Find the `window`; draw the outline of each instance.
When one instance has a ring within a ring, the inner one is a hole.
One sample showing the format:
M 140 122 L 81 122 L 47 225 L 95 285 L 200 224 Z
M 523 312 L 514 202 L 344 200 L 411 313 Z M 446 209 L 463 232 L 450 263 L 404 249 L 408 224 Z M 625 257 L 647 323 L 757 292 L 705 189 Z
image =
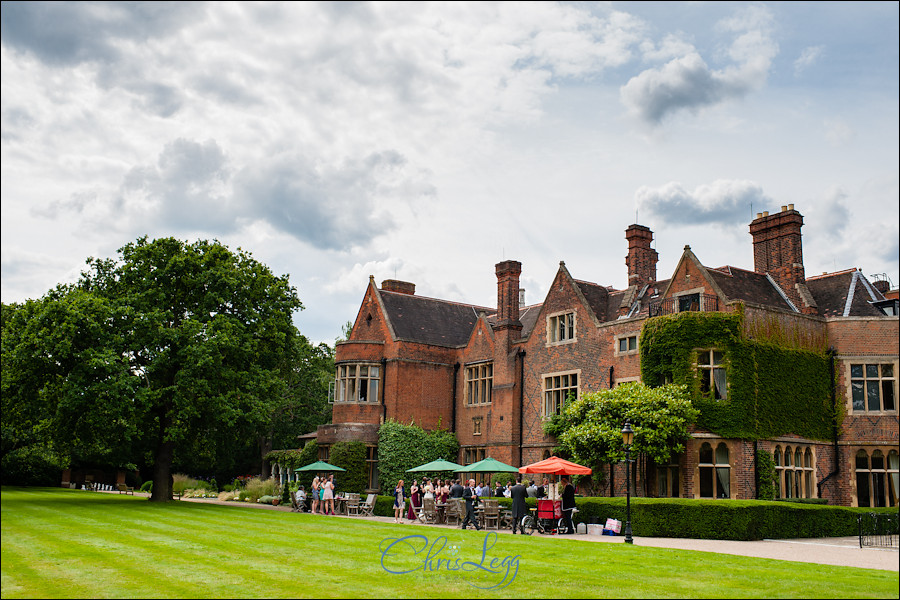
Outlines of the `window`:
M 378 475 L 378 466 L 377 447 L 371 446 L 366 447 L 367 453 L 366 457 L 367 477 L 367 489 L 376 490 L 380 487 Z
M 690 294 L 678 296 L 678 312 L 700 311 L 700 296 L 699 292 L 694 294 Z
M 730 475 L 729 452 L 726 443 L 719 443 L 714 450 L 710 443 L 706 442 L 701 445 L 699 453 L 699 466 L 700 498 L 730 498 Z
M 727 388 L 726 371 L 723 365 L 723 361 L 724 353 L 716 350 L 698 350 L 697 361 L 698 374 L 700 378 L 700 390 L 702 395 L 715 399 L 727 399 Z
M 558 343 L 572 341 L 575 339 L 575 312 L 569 312 L 548 317 L 548 343 Z
M 851 392 L 853 412 L 895 411 L 897 409 L 896 402 L 896 382 L 893 363 L 876 363 L 874 364 L 850 364 Z
M 482 417 L 476 417 L 472 419 L 473 421 L 473 435 L 481 436 Z
M 861 449 L 856 453 L 855 466 L 858 507 L 896 507 L 900 482 L 900 456 L 896 450 L 889 450 L 887 457 L 878 449 L 871 451 Z
M 330 454 L 330 446 L 319 446 L 317 450 L 318 450 L 318 460 L 326 462 L 329 460 Z
M 816 497 L 814 481 L 813 464 L 813 451 L 808 447 L 794 447 L 788 446 L 783 449 L 780 445 L 775 447 L 774 456 L 776 475 L 776 498 L 812 498 Z
M 638 337 L 636 336 L 629 336 L 618 338 L 617 343 L 617 354 L 623 354 L 637 351 L 638 347 Z
M 466 401 L 468 405 L 485 404 L 491 404 L 492 376 L 492 362 L 466 367 Z
M 347 364 L 337 366 L 337 375 L 335 383 L 334 402 L 379 402 L 379 396 L 380 366 L 368 364 Z
M 669 464 L 657 466 L 657 497 L 672 497 L 676 498 L 680 496 L 679 475 L 679 465 L 677 460 L 674 458 L 669 461 Z
M 544 379 L 544 416 L 549 417 L 560 414 L 565 401 L 570 398 L 574 399 L 578 397 L 578 373 L 565 373 L 546 376 Z

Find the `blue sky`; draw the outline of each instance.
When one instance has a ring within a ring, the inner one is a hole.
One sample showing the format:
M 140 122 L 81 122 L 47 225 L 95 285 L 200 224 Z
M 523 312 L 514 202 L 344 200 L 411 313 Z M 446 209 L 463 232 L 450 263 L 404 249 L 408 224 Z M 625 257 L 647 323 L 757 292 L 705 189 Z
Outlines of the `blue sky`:
M 12 302 L 42 295 L 57 283 L 75 280 L 88 256 L 107 257 L 140 236 L 217 239 L 233 248 L 240 247 L 291 280 L 306 308 L 295 319 L 302 332 L 315 341 L 334 342 L 344 323 L 355 318 L 369 275 L 415 282 L 418 294 L 490 306 L 496 302 L 495 262 L 521 260 L 527 304 L 541 301 L 562 259 L 576 278 L 621 288 L 626 284 L 624 229 L 635 221 L 654 230 L 661 279 L 669 276 L 687 243 L 705 265 L 753 268 L 748 224 L 755 213 L 792 203 L 804 216 L 804 257 L 807 275 L 858 267 L 867 275 L 885 274 L 898 285 L 898 129 L 898 2 L 355 3 L 2 3 L 2 301 Z

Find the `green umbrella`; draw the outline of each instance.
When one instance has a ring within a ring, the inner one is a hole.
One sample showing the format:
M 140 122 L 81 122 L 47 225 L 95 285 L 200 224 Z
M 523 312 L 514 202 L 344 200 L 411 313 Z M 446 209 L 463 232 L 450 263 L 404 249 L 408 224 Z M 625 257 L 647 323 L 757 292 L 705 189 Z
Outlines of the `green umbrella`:
M 295 471 L 320 471 L 324 472 L 331 471 L 346 471 L 345 469 L 335 466 L 323 461 L 317 461 L 317 462 L 295 469 Z
M 407 472 L 432 472 L 455 471 L 463 467 L 459 464 L 441 459 L 439 459 L 413 468 L 406 471 Z
M 519 469 L 489 457 L 480 461 L 454 470 L 454 472 L 461 473 L 479 472 L 482 473 L 498 473 L 505 472 L 518 473 Z

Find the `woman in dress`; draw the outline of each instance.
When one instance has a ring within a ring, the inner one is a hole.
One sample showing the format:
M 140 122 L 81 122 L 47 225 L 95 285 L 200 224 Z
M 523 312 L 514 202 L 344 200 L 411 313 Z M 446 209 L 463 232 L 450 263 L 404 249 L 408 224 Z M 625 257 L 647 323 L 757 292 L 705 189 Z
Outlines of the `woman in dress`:
M 312 482 L 310 491 L 312 500 L 311 501 L 311 514 L 316 514 L 318 509 L 319 503 L 319 477 L 315 476 Z
M 415 510 L 420 504 L 420 492 L 417 480 L 414 480 L 410 490 L 410 505 L 407 514 L 407 518 L 411 521 L 416 521 L 416 514 Z
M 430 479 L 426 479 L 424 486 L 424 492 L 423 499 L 434 499 L 434 487 Z
M 334 493 L 333 475 L 329 475 L 322 486 L 323 490 L 323 498 L 324 502 L 323 513 L 326 514 L 334 515 Z
M 394 505 L 393 503 L 395 518 L 395 523 L 402 523 L 401 517 L 405 503 L 405 498 L 404 481 L 400 479 L 394 491 Z
M 450 490 L 449 487 L 449 481 L 445 480 L 442 483 L 438 497 L 438 501 L 445 504 L 448 502 Z

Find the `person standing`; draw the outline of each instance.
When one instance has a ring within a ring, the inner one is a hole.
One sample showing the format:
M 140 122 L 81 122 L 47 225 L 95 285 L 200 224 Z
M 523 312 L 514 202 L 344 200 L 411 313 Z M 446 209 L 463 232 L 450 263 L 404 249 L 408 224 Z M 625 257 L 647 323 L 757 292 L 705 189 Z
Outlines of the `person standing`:
M 318 476 L 315 476 L 312 482 L 311 487 L 312 502 L 311 505 L 311 513 L 316 514 L 318 510 L 319 503 L 320 481 Z
M 393 503 L 395 518 L 395 523 L 402 523 L 402 515 L 405 504 L 405 496 L 404 481 L 400 479 L 394 491 L 394 503 Z
M 527 491 L 526 487 L 522 484 L 521 476 L 517 477 L 516 485 L 512 486 L 510 491 L 512 502 L 512 533 L 516 535 L 517 529 L 524 535 L 525 531 L 521 521 L 527 513 L 527 502 L 526 504 Z
M 537 498 L 537 493 L 538 489 L 535 484 L 534 480 L 530 480 L 529 486 L 526 488 L 528 497 Z
M 323 514 L 327 514 L 334 515 L 334 492 L 333 475 L 329 475 L 322 485 L 323 492 L 322 496 L 323 500 Z
M 407 512 L 407 518 L 413 523 L 416 519 L 416 509 L 420 504 L 420 490 L 418 485 L 418 481 L 414 479 L 413 483 L 410 490 L 410 505 Z
M 467 487 L 464 488 L 462 497 L 465 501 L 466 511 L 466 515 L 460 529 L 466 529 L 469 522 L 470 522 L 474 525 L 476 530 L 480 530 L 481 528 L 475 516 L 474 504 L 478 501 L 478 495 L 476 494 L 475 481 L 474 479 L 470 479 Z
M 458 479 L 454 479 L 450 488 L 449 493 L 449 498 L 463 498 L 464 489 L 459 480 Z
M 562 497 L 562 506 L 561 506 L 564 522 L 567 529 L 565 532 L 560 531 L 559 534 L 575 534 L 575 528 L 572 518 L 573 512 L 576 507 L 575 498 L 575 488 L 569 481 L 567 476 L 563 476 L 561 482 L 563 488 Z

